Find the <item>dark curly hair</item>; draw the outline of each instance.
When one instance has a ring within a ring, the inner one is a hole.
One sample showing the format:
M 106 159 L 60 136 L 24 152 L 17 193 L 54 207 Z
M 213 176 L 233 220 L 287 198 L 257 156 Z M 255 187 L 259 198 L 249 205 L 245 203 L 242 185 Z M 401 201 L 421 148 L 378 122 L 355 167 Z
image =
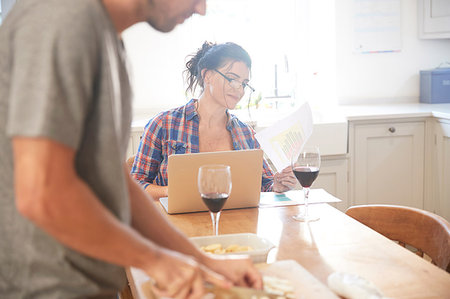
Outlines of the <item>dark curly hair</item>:
M 244 62 L 248 68 L 251 69 L 251 59 L 247 51 L 237 44 L 230 42 L 218 44 L 205 41 L 202 46 L 196 53 L 187 56 L 189 59 L 186 64 L 186 69 L 184 72 L 186 77 L 186 81 L 188 85 L 186 92 L 190 90 L 193 94 L 198 84 L 203 90 L 204 84 L 201 71 L 204 69 L 209 70 L 213 70 L 222 66 L 229 60 Z

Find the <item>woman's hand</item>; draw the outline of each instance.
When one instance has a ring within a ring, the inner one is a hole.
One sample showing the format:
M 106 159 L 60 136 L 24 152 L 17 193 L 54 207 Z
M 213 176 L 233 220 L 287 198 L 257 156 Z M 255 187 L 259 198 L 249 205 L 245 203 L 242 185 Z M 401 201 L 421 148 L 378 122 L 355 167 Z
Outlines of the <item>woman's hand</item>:
M 145 189 L 146 192 L 151 195 L 152 198 L 157 201 L 162 197 L 168 197 L 168 186 L 160 186 L 152 183 L 148 185 L 147 185 Z
M 284 169 L 283 169 L 281 173 L 276 173 L 273 180 L 274 182 L 273 187 L 273 191 L 275 192 L 279 192 L 279 193 L 288 191 L 294 189 L 296 186 L 298 181 L 297 180 L 293 173 L 292 168 L 293 167 L 289 166 Z
M 204 282 L 208 282 L 223 288 L 228 288 L 232 286 L 231 282 L 223 276 L 214 272 L 190 257 L 174 251 L 168 250 L 163 248 L 159 248 L 159 256 L 156 263 L 149 265 L 145 271 L 153 280 L 152 290 L 158 297 L 179 298 L 190 298 L 188 299 L 201 298 L 205 293 Z

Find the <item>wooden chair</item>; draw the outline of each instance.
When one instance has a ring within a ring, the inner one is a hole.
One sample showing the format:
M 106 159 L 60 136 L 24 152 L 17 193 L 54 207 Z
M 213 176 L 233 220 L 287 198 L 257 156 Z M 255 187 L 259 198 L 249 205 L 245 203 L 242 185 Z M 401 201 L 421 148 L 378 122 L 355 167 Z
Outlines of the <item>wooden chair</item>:
M 346 214 L 392 240 L 398 241 L 401 246 L 409 245 L 417 249 L 416 254 L 422 257 L 424 253 L 429 256 L 434 264 L 450 273 L 450 223 L 443 218 L 430 212 L 415 208 L 391 205 L 363 205 L 350 207 L 346 212 Z
M 131 172 L 135 157 L 136 156 L 133 156 L 129 157 L 126 161 L 128 168 L 129 171 Z
M 128 283 L 127 284 L 124 288 L 119 294 L 118 298 L 121 299 L 132 299 L 134 298 L 131 291 L 129 286 Z

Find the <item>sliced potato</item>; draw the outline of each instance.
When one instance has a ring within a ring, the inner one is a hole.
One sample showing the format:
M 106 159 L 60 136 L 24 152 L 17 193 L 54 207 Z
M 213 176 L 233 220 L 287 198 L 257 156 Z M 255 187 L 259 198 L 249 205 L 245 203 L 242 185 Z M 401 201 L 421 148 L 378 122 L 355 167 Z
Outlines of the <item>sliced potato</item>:
M 200 249 L 201 250 L 208 253 L 218 254 L 244 252 L 253 251 L 254 249 L 250 246 L 243 246 L 236 244 L 232 244 L 223 249 L 222 244 L 216 243 L 205 246 L 201 246 Z
M 207 252 L 213 252 L 219 249 L 219 250 L 222 249 L 222 245 L 218 243 L 214 243 L 216 244 L 212 244 L 205 246 L 204 250 Z
M 230 245 L 226 248 L 226 252 L 234 252 L 238 251 L 238 250 L 240 246 L 236 244 L 232 244 Z
M 244 252 L 251 251 L 254 249 L 250 246 L 239 246 L 238 250 L 236 251 L 240 252 Z
M 284 298 L 295 298 L 294 293 L 294 288 L 292 284 L 289 280 L 281 279 L 276 277 L 270 276 L 263 276 L 264 290 L 269 293 L 275 294 L 279 296 L 284 296 Z

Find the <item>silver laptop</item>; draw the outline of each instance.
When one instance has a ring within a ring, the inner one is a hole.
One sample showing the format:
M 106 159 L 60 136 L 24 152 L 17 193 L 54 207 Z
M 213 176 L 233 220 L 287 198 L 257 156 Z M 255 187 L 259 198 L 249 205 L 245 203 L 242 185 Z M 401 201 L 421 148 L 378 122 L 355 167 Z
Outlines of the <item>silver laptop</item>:
M 168 197 L 159 198 L 161 203 L 169 214 L 208 211 L 199 194 L 197 182 L 199 166 L 209 164 L 220 164 L 229 165 L 231 170 L 232 184 L 232 191 L 223 209 L 255 207 L 259 205 L 261 187 L 263 163 L 263 152 L 260 148 L 252 150 L 240 150 L 202 153 L 180 154 L 169 156 L 168 165 Z

